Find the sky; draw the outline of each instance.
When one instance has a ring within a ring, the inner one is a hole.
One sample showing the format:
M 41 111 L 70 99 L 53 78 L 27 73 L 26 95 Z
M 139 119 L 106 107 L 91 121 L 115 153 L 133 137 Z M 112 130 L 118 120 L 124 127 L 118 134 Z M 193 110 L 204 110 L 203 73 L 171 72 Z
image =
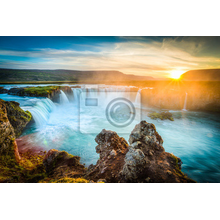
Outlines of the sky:
M 127 74 L 132 74 L 146 76 L 151 76 L 157 78 L 169 77 L 174 73 L 178 72 L 183 73 L 189 70 L 198 69 L 211 69 L 220 68 L 220 37 L 81 37 L 0 37 L 0 68 L 27 69 L 58 69 L 81 70 L 117 70 Z

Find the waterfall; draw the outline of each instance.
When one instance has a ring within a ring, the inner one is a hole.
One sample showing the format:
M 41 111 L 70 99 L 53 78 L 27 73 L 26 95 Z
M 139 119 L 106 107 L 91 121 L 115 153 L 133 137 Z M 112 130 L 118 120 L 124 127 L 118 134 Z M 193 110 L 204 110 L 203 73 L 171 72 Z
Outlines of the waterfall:
M 60 95 L 60 103 L 63 104 L 69 103 L 69 101 L 65 93 L 61 90 L 60 89 L 61 94 Z
M 185 96 L 184 106 L 183 110 L 185 110 L 186 112 L 187 100 L 187 92 Z
M 78 88 L 72 88 L 73 94 L 73 102 L 77 104 L 78 104 L 80 99 L 80 95 L 82 91 L 82 89 Z
M 140 103 L 140 99 L 141 89 L 139 89 L 136 95 L 135 102 L 135 104 L 139 104 Z
M 38 101 L 35 106 L 32 107 L 34 108 L 29 109 L 37 126 L 38 127 L 44 124 L 48 121 L 50 114 L 55 108 L 55 104 L 49 99 L 47 98 L 42 101 Z

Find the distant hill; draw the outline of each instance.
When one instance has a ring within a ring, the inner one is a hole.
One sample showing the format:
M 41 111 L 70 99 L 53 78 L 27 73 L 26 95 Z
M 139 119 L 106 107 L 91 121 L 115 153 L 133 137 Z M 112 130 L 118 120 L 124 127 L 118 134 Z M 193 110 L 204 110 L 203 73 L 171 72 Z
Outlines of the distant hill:
M 189 81 L 220 81 L 220 69 L 203 69 L 201 70 L 192 70 L 187 72 L 183 74 L 182 73 L 181 79 Z
M 0 83 L 27 82 L 83 82 L 98 82 L 121 81 L 134 81 L 151 80 L 155 79 L 153 77 L 145 76 L 128 75 L 118 71 L 86 71 L 68 70 L 64 70 L 60 69 L 56 70 L 38 70 L 30 69 L 32 70 L 24 69 L 1 69 L 0 67 Z

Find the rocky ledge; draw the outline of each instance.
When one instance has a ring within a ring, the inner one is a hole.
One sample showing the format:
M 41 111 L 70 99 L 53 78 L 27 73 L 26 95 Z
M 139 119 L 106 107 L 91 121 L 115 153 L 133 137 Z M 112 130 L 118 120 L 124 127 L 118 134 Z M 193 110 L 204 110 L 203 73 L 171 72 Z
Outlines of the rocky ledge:
M 71 97 L 73 93 L 70 87 L 68 86 L 36 86 L 38 87 L 13 88 L 12 87 L 9 91 L 8 89 L 8 94 L 13 95 L 23 96 L 36 97 L 45 97 L 50 99 L 55 102 L 59 102 L 59 95 L 61 90 L 65 92 L 66 95 Z

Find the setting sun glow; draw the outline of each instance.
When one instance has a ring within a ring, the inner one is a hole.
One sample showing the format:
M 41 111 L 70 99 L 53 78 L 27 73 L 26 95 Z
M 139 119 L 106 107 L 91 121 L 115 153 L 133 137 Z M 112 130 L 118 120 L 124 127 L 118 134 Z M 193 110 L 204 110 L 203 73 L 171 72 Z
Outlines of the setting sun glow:
M 174 70 L 176 71 L 172 71 L 170 74 L 170 77 L 174 79 L 179 79 L 180 77 L 185 71 L 178 70 Z

